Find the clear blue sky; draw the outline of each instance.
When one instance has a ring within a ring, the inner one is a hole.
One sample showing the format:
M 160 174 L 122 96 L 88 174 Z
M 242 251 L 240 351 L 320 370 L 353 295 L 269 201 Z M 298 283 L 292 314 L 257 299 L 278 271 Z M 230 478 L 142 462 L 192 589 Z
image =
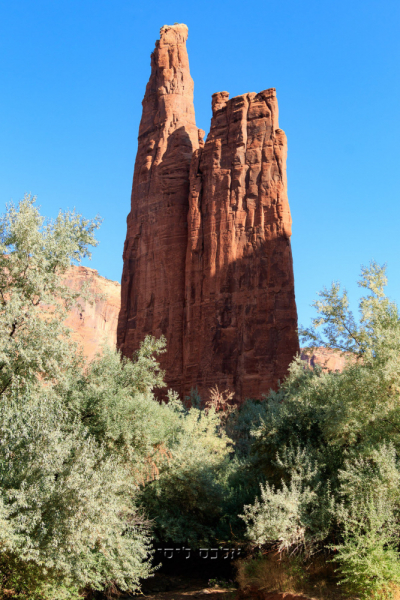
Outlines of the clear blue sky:
M 313 312 L 310 306 L 320 288 L 338 279 L 355 295 L 360 265 L 372 259 L 388 263 L 389 294 L 400 302 L 400 205 L 399 201 L 400 179 L 400 4 L 398 0 L 284 0 L 247 2 L 241 1 L 140 0 L 0 0 L 0 195 L 2 204 L 20 199 L 26 191 L 37 195 L 44 214 L 55 216 L 59 208 L 76 208 L 87 217 L 98 213 L 105 219 L 99 233 L 100 244 L 89 264 L 107 278 L 120 280 L 123 248 L 143 95 L 150 71 L 150 56 L 162 25 L 181 21 L 189 26 L 188 49 L 192 76 L 195 82 L 195 107 L 198 126 L 209 131 L 211 94 L 224 89 L 234 95 L 276 87 L 280 109 L 280 127 L 286 131 L 289 146 L 288 165 L 289 198 L 293 220 L 293 253 L 299 321 L 306 326 Z

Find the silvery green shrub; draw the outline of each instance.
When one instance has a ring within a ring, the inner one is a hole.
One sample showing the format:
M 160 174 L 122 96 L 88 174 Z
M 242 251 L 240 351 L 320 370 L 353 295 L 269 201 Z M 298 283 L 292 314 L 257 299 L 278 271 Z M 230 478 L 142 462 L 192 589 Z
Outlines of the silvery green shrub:
M 195 546 L 215 541 L 216 533 L 223 511 L 223 506 L 227 491 L 225 478 L 229 468 L 230 457 L 229 453 L 230 447 L 229 439 L 220 428 L 220 420 L 214 410 L 205 411 L 193 407 L 187 408 L 176 398 L 171 396 L 168 404 L 161 407 L 161 412 L 165 426 L 163 449 L 157 460 L 157 474 L 144 485 L 141 494 L 141 501 L 149 517 L 154 520 L 154 532 L 156 539 L 188 544 Z
M 27 196 L 17 205 L 10 204 L 0 221 L 0 571 L 0 594 L 6 589 L 16 597 L 27 599 L 77 598 L 84 589 L 102 589 L 115 586 L 121 589 L 136 589 L 140 578 L 149 573 L 149 536 L 147 523 L 136 507 L 137 485 L 131 469 L 121 459 L 121 454 L 110 450 L 108 441 L 113 437 L 112 422 L 118 411 L 112 410 L 113 386 L 109 381 L 106 403 L 110 405 L 110 419 L 106 419 L 106 407 L 94 401 L 96 412 L 91 429 L 86 426 L 83 412 L 88 406 L 83 402 L 78 406 L 68 394 L 70 380 L 80 381 L 88 389 L 91 383 L 82 376 L 86 371 L 80 355 L 63 322 L 69 309 L 86 291 L 72 292 L 63 283 L 63 275 L 71 265 L 90 255 L 89 247 L 97 244 L 93 234 L 99 225 L 99 219 L 89 220 L 74 212 L 60 212 L 55 220 L 47 220 L 41 216 L 33 198 Z M 136 389 L 147 389 L 150 381 L 157 382 L 158 365 L 152 360 L 150 345 L 145 343 L 142 352 L 129 372 Z M 122 377 L 120 389 L 127 383 Z
M 21 598 L 57 599 L 78 597 L 78 591 L 86 587 L 97 589 L 115 585 L 122 589 L 137 589 L 140 577 L 148 576 L 149 542 L 148 525 L 135 506 L 134 501 L 136 491 L 126 470 L 117 459 L 106 455 L 105 449 L 97 444 L 78 420 L 71 421 L 68 413 L 57 398 L 44 392 L 38 394 L 15 396 L 0 404 L 0 570 L 4 588 L 15 586 L 15 590 Z
M 345 460 L 344 468 L 339 471 L 339 480 L 340 484 L 338 498 L 334 511 L 337 522 L 342 531 L 342 542 L 331 546 L 335 553 L 333 559 L 339 566 L 342 583 L 361 598 L 391 598 L 391 584 L 400 584 L 400 556 L 398 550 L 400 538 L 400 472 L 396 450 L 392 443 L 388 442 L 381 445 L 372 451 L 369 457 L 360 456 L 356 458 Z
M 85 289 L 78 292 L 67 288 L 63 283 L 62 276 L 72 264 L 78 264 L 84 257 L 90 257 L 89 247 L 97 245 L 94 234 L 100 223 L 99 217 L 89 221 L 73 211 L 60 212 L 55 220 L 45 219 L 35 205 L 35 199 L 28 195 L 16 205 L 10 204 L 0 220 L 0 395 L 5 393 L 17 385 L 22 389 L 39 380 L 53 382 L 61 378 L 66 368 L 77 362 L 76 352 L 67 329 L 63 323 L 69 308 L 76 303 L 79 296 L 85 297 Z
M 63 399 L 73 417 L 79 417 L 99 443 L 103 443 L 110 453 L 118 453 L 123 460 L 133 462 L 138 468 L 147 457 L 152 453 L 154 446 L 162 442 L 168 429 L 168 425 L 163 423 L 163 410 L 154 398 L 153 389 L 163 385 L 163 373 L 160 369 L 156 359 L 157 354 L 166 350 L 164 337 L 157 340 L 151 336 L 147 336 L 132 360 L 122 357 L 119 351 L 104 346 L 102 354 L 97 355 L 84 370 L 70 369 L 66 372 L 60 385 L 56 386 L 55 390 Z
M 359 301 L 360 316 L 357 322 L 349 307 L 347 293 L 335 282 L 330 289 L 324 289 L 315 305 L 319 313 L 310 329 L 302 330 L 303 339 L 318 347 L 324 347 L 347 353 L 347 362 L 342 372 L 328 372 L 317 366 L 310 370 L 298 357 L 292 362 L 288 376 L 277 392 L 272 392 L 264 403 L 259 425 L 254 428 L 252 453 L 256 457 L 255 466 L 264 477 L 260 497 L 245 509 L 244 516 L 247 526 L 247 535 L 254 544 L 268 544 L 283 549 L 303 548 L 304 554 L 315 545 L 332 551 L 344 586 L 356 593 L 378 597 L 390 597 L 392 586 L 400 582 L 398 546 L 400 515 L 399 479 L 400 429 L 400 321 L 397 306 L 385 296 L 384 288 L 387 282 L 384 268 L 372 262 L 369 267 L 363 269 L 359 286 L 366 291 Z M 296 471 L 293 461 L 282 460 L 283 455 L 289 456 L 295 448 L 301 458 Z M 306 469 L 307 464 L 313 465 L 311 471 Z
M 327 537 L 331 520 L 329 510 L 330 506 L 329 499 L 327 503 L 322 502 L 320 493 L 321 481 L 318 462 L 310 460 L 306 449 L 289 447 L 283 449 L 276 459 L 277 468 L 285 469 L 289 476 L 288 483 L 284 479 L 278 488 L 266 482 L 260 486 L 260 499 L 256 499 L 254 504 L 245 506 L 242 517 L 247 526 L 247 535 L 256 545 L 261 546 L 272 541 L 276 542 L 279 552 L 288 551 L 302 547 L 310 554 L 315 543 Z

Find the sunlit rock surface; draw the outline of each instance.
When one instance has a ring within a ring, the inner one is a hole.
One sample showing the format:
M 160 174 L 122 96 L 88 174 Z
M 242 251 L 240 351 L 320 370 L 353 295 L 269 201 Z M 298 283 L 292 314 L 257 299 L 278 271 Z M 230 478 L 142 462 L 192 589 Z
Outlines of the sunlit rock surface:
M 167 384 L 183 396 L 196 386 L 205 399 L 211 386 L 233 390 L 237 402 L 266 392 L 285 376 L 288 365 L 299 348 L 291 247 L 291 222 L 286 183 L 286 137 L 278 124 L 278 105 L 274 88 L 230 99 L 227 91 L 213 94 L 211 130 L 204 145 L 202 131 L 196 128 L 193 101 L 193 87 L 186 50 L 187 26 L 180 24 L 162 28 L 151 59 L 151 76 L 144 96 L 125 245 L 121 309 L 118 327 L 117 345 L 130 358 L 147 334 L 166 337 L 168 351 L 161 359 Z
M 121 291 L 119 283 L 100 276 L 96 270 L 84 267 L 71 267 L 63 280 L 67 286 L 76 291 L 81 290 L 84 285 L 88 285 L 88 290 L 94 297 L 93 305 L 86 301 L 80 301 L 82 308 L 74 307 L 69 314 L 65 324 L 73 330 L 73 339 L 82 346 L 85 357 L 90 360 L 101 348 L 104 342 L 115 349 L 118 317 L 120 308 L 120 299 Z

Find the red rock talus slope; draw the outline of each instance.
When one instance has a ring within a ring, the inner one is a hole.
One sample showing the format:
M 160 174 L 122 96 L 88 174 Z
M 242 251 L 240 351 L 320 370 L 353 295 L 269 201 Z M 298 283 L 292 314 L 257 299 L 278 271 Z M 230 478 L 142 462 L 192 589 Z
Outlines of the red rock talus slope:
M 216 382 L 219 386 L 235 390 L 237 398 L 259 397 L 282 380 L 294 355 L 299 350 L 291 248 L 291 219 L 287 195 L 286 174 L 287 143 L 285 134 L 278 126 L 278 107 L 274 88 L 258 93 L 250 93 L 228 100 L 228 92 L 213 94 L 211 129 L 204 147 L 195 152 L 190 173 L 189 239 L 186 264 L 184 362 L 184 382 L 186 390 L 195 385 L 206 390 Z
M 193 102 L 193 84 L 189 71 L 186 47 L 187 28 L 182 24 L 163 28 L 152 57 L 152 68 L 144 99 L 124 256 L 121 309 L 118 327 L 118 346 L 126 356 L 131 356 L 147 333 L 167 336 L 168 350 L 162 361 L 168 385 L 183 395 L 196 385 L 204 398 L 213 384 L 235 391 L 237 401 L 266 392 L 284 377 L 289 362 L 298 350 L 297 321 L 290 240 L 291 222 L 286 190 L 286 137 L 278 127 L 278 108 L 274 90 L 242 95 L 229 100 L 226 92 L 214 94 L 211 131 L 204 146 L 195 124 Z
M 66 285 L 76 291 L 82 290 L 83 285 L 88 285 L 88 290 L 94 295 L 95 300 L 92 306 L 89 302 L 81 301 L 82 310 L 77 307 L 73 308 L 69 314 L 65 324 L 73 330 L 72 338 L 82 346 L 84 355 L 89 359 L 93 358 L 97 351 L 101 351 L 102 344 L 106 343 L 111 347 L 115 347 L 116 343 L 117 324 L 120 307 L 120 298 L 121 292 L 119 283 L 100 277 L 95 270 L 84 267 L 72 267 L 67 273 L 64 280 Z
M 123 257 L 124 265 L 122 280 L 122 303 L 118 329 L 118 346 L 125 355 L 130 356 L 139 346 L 146 334 L 165 335 L 168 341 L 168 353 L 162 356 L 161 363 L 167 374 L 168 385 L 180 391 L 183 368 L 183 322 L 185 263 L 187 240 L 187 223 L 190 163 L 193 151 L 199 147 L 199 132 L 196 128 L 193 101 L 193 82 L 190 75 L 186 44 L 188 31 L 186 25 L 176 25 L 172 27 L 164 26 L 151 58 L 151 74 L 144 97 L 142 117 L 139 130 L 138 149 L 134 172 L 130 213 L 127 220 L 128 227 Z

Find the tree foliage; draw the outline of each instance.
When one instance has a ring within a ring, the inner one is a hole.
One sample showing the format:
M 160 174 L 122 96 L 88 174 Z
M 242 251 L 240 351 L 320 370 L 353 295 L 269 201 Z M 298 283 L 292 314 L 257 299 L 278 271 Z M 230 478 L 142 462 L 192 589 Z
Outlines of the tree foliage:
M 0 517 L 1 521 L 0 560 L 1 585 L 22 599 L 78 598 L 88 589 L 137 589 L 140 579 L 150 572 L 150 526 L 147 516 L 152 519 L 151 534 L 160 540 L 198 544 L 215 539 L 228 502 L 236 520 L 240 503 L 233 503 L 232 476 L 237 472 L 231 459 L 232 447 L 223 427 L 231 410 L 217 413 L 221 407 L 188 407 L 172 392 L 167 404 L 156 401 L 153 390 L 164 385 L 157 357 L 165 348 L 165 340 L 147 337 L 131 361 L 123 357 L 115 350 L 106 348 L 89 364 L 84 364 L 62 321 L 79 296 L 64 286 L 62 277 L 68 267 L 88 255 L 99 220 L 89 221 L 74 213 L 61 213 L 53 223 L 41 217 L 33 198 L 26 197 L 16 206 L 9 206 L 1 224 L 1 260 L 0 369 L 2 429 L 0 443 Z
M 152 451 L 153 446 L 161 441 L 164 428 L 160 424 L 159 406 L 152 393 L 154 388 L 164 386 L 163 374 L 156 360 L 157 355 L 165 351 L 165 338 L 157 340 L 148 335 L 131 361 L 114 349 L 105 347 L 86 368 L 78 371 L 74 368 L 67 371 L 61 383 L 55 389 L 63 396 L 73 416 L 78 416 L 99 443 L 104 443 L 110 452 L 116 452 L 127 461 L 135 462 L 136 466 Z
M 155 535 L 158 540 L 186 543 L 196 547 L 215 540 L 227 491 L 225 477 L 229 468 L 229 440 L 226 435 L 220 428 L 220 420 L 214 409 L 207 411 L 192 407 L 187 409 L 177 398 L 170 397 L 170 403 L 161 407 L 165 428 L 158 454 L 154 459 L 157 470 L 154 477 L 144 487 L 142 493 L 142 502 L 149 517 L 155 520 Z
M 104 448 L 96 443 L 79 420 L 71 420 L 68 412 L 59 399 L 47 395 L 44 390 L 36 395 L 15 396 L 0 404 L 0 504 L 4 527 L 0 528 L 0 572 L 4 587 L 14 587 L 21 598 L 76 598 L 80 590 L 88 586 L 95 589 L 116 585 L 122 589 L 137 589 L 140 577 L 148 576 L 149 542 L 148 525 L 135 506 L 136 487 L 123 466 L 115 457 L 108 456 Z
M 68 310 L 82 293 L 69 290 L 61 278 L 69 266 L 90 255 L 89 247 L 97 244 L 94 235 L 100 219 L 88 220 L 73 212 L 60 213 L 54 221 L 45 220 L 40 214 L 34 199 L 27 196 L 16 206 L 10 205 L 0 223 L 0 427 L 0 586 L 21 599 L 41 599 L 79 598 L 85 588 L 100 589 L 113 587 L 135 590 L 150 570 L 149 525 L 137 507 L 138 482 L 117 448 L 127 416 L 134 422 L 129 406 L 123 403 L 126 388 L 130 387 L 133 395 L 148 394 L 152 386 L 161 383 L 161 374 L 152 353 L 162 347 L 162 342 L 146 341 L 134 362 L 100 359 L 87 370 L 63 322 Z M 92 412 L 91 419 L 86 419 L 88 411 Z
M 283 550 L 296 548 L 308 554 L 324 547 L 335 551 L 335 559 L 347 587 L 366 598 L 374 594 L 390 594 L 391 585 L 398 582 L 399 567 L 398 544 L 400 498 L 398 493 L 400 438 L 400 320 L 396 304 L 387 298 L 384 291 L 386 283 L 385 268 L 373 263 L 367 268 L 363 268 L 359 286 L 366 291 L 359 303 L 359 321 L 351 313 L 346 292 L 335 282 L 330 290 L 324 289 L 315 305 L 318 313 L 311 328 L 302 330 L 303 339 L 313 346 L 322 346 L 347 353 L 348 361 L 342 372 L 329 372 L 318 367 L 310 370 L 298 357 L 291 365 L 288 376 L 278 391 L 266 399 L 260 425 L 254 429 L 253 451 L 257 453 L 257 468 L 264 473 L 265 483 L 261 488 L 261 498 L 245 508 L 243 516 L 249 537 L 257 544 L 270 543 Z
M 66 366 L 75 359 L 75 354 L 71 352 L 71 342 L 68 329 L 63 325 L 67 310 L 77 301 L 79 294 L 67 288 L 62 282 L 62 276 L 71 264 L 79 263 L 84 257 L 90 257 L 89 247 L 97 245 L 94 234 L 100 223 L 100 218 L 89 220 L 74 212 L 60 212 L 55 220 L 44 219 L 35 205 L 35 199 L 28 195 L 16 205 L 10 204 L 0 221 L 0 394 L 10 390 L 12 384 L 24 389 L 37 379 L 54 381 L 61 377 Z
M 386 270 L 375 263 L 362 270 L 358 321 L 351 312 L 347 295 L 337 283 L 321 292 L 313 325 L 301 332 L 308 344 L 344 352 L 348 359 L 342 373 L 307 367 L 297 356 L 279 390 L 261 401 L 250 400 L 238 409 L 231 406 L 229 394 L 213 389 L 211 401 L 203 404 L 196 390 L 183 403 L 174 392 L 168 392 L 168 404 L 155 401 L 154 388 L 165 386 L 157 358 L 165 349 L 165 340 L 147 337 L 131 361 L 107 347 L 89 364 L 84 363 L 63 322 L 69 309 L 83 294 L 65 288 L 62 278 L 68 267 L 89 254 L 100 219 L 88 220 L 74 212 L 60 213 L 53 222 L 41 217 L 33 199 L 27 196 L 16 206 L 10 205 L 0 223 L 0 590 L 8 589 L 20 600 L 75 600 L 91 589 L 138 590 L 139 579 L 150 574 L 150 540 L 197 545 L 240 539 L 245 529 L 252 544 L 272 546 L 283 552 L 309 556 L 322 549 L 331 552 L 344 586 L 361 597 L 390 597 L 393 585 L 400 585 L 399 546 L 400 526 L 400 322 L 397 306 L 385 296 Z

